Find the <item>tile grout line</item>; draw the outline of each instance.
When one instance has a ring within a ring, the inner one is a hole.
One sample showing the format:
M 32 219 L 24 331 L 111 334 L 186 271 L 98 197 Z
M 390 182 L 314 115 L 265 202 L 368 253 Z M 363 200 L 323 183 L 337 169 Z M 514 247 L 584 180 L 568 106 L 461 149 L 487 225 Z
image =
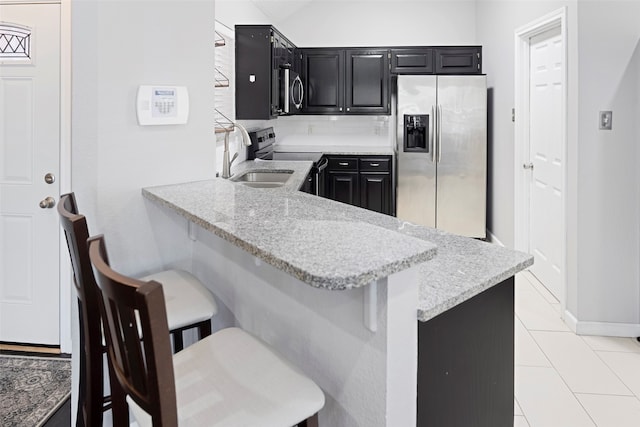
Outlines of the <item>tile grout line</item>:
M 598 425 L 592 416 L 582 403 L 578 398 L 566 381 L 549 358 L 549 357 L 540 346 L 538 342 L 532 337 L 532 338 L 535 343 L 540 349 L 544 355 L 550 363 L 551 367 L 546 369 L 553 369 L 562 382 L 563 382 L 573 397 L 580 406 L 591 421 L 593 422 L 594 426 L 598 427 Z M 524 323 L 523 324 L 528 333 L 531 333 Z M 524 408 L 521 407 L 523 414 L 525 414 Z M 545 302 L 550 305 L 550 304 L 545 298 Z M 624 386 L 628 388 L 626 384 L 623 382 Z M 610 369 L 608 365 L 604 364 Z M 535 292 L 538 292 L 537 288 Z M 561 331 L 555 331 L 558 332 L 563 332 Z M 588 345 L 587 346 L 593 351 Z M 536 287 L 532 285 L 535 288 Z
M 613 374 L 616 378 L 618 378 L 631 394 L 633 396 L 640 400 L 640 397 L 632 390 L 629 387 L 622 377 L 620 377 L 614 369 L 602 358 L 598 352 L 598 351 L 593 350 L 599 360 L 601 360 L 604 364 Z M 620 352 L 612 351 L 608 353 L 620 353 L 625 354 L 625 352 Z

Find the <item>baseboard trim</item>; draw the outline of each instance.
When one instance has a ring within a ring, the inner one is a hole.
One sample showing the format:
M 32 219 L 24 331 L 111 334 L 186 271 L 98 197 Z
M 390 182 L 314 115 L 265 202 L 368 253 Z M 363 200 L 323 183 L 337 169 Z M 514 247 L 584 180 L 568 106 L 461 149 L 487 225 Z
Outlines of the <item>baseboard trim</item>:
M 505 245 L 488 229 L 485 231 L 487 232 L 488 240 L 489 242 L 500 246 L 505 247 Z
M 578 335 L 592 335 L 599 336 L 622 337 L 640 337 L 640 324 L 617 323 L 601 322 L 579 321 L 572 315 L 569 312 L 565 311 L 565 321 L 570 328 Z
M 61 354 L 60 347 L 40 346 L 28 345 L 16 344 L 0 343 L 0 351 L 6 351 L 19 352 L 32 353 L 55 354 Z
M 577 334 L 577 327 L 578 321 L 576 317 L 569 311 L 565 309 L 563 315 L 563 320 L 566 325 L 570 328 L 572 332 Z

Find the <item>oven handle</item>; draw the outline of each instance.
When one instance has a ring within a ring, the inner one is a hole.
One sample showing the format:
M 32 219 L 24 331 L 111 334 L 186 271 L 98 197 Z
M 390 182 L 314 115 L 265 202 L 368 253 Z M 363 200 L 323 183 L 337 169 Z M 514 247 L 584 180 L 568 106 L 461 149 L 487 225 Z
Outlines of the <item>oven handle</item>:
M 318 172 L 322 172 L 328 165 L 328 160 L 329 159 L 325 158 L 321 160 L 321 162 L 318 166 Z
M 315 183 L 316 187 L 315 190 L 315 194 L 316 196 L 320 196 L 320 176 L 324 170 L 328 165 L 328 160 L 327 158 L 323 158 L 320 162 L 317 167 L 316 178 Z

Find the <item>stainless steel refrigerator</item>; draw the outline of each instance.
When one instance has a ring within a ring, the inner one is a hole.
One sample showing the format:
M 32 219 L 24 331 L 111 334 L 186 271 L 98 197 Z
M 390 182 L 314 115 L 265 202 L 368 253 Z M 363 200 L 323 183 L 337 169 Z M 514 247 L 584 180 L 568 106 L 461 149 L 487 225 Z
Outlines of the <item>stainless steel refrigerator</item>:
M 397 166 L 396 193 L 396 213 L 398 218 L 414 223 L 433 227 L 457 234 L 477 238 L 486 238 L 487 107 L 486 76 L 401 75 L 397 77 L 396 96 L 396 144 Z

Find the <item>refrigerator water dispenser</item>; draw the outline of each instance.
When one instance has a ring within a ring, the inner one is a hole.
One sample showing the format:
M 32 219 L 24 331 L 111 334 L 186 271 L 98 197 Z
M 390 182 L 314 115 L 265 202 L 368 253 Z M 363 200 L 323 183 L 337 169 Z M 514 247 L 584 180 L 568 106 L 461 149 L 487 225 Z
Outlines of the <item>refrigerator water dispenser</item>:
M 417 152 L 428 153 L 429 151 L 428 137 L 429 133 L 429 115 L 410 115 L 404 114 L 404 152 Z

